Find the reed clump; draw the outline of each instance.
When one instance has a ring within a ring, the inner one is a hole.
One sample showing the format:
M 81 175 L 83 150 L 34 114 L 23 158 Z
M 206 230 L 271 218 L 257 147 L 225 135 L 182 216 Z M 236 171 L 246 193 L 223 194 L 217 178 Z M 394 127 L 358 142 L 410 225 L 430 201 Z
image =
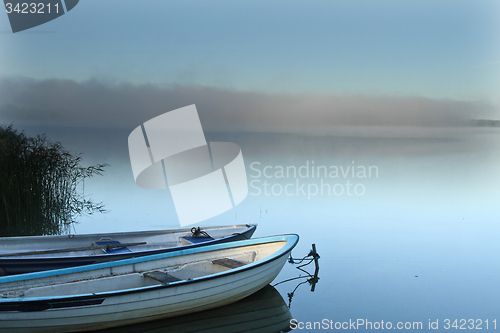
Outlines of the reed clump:
M 75 223 L 78 216 L 98 212 L 105 213 L 103 203 L 95 203 L 84 195 L 84 180 L 97 174 L 101 175 L 107 165 L 102 164 L 86 167 L 81 166 L 81 154 L 70 153 L 64 149 L 60 143 L 54 143 L 50 141 L 43 135 L 32 137 L 27 136 L 24 132 L 19 132 L 11 126 L 0 125 L 0 236 L 47 235 L 60 234 L 68 231 L 71 224 Z

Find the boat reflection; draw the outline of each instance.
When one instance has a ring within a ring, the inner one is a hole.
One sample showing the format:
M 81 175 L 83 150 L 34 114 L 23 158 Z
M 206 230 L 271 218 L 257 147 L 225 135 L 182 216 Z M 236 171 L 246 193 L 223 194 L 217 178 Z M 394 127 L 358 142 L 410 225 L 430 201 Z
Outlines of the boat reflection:
M 273 287 L 269 285 L 259 291 L 235 303 L 214 309 L 183 316 L 125 326 L 108 329 L 101 331 L 108 333 L 121 332 L 161 333 L 170 332 L 182 333 L 195 332 L 226 332 L 230 333 L 239 332 L 266 332 L 273 333 L 290 331 L 290 321 L 292 318 L 290 311 L 279 292 Z

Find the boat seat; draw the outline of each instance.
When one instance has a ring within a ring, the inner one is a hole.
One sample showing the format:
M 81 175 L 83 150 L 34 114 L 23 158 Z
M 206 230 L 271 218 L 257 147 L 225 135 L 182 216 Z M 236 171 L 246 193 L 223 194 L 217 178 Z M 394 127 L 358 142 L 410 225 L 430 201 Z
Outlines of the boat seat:
M 199 237 L 185 236 L 181 238 L 190 244 L 197 244 L 206 242 L 214 240 L 214 238 L 210 237 Z
M 227 258 L 220 258 L 222 259 L 217 259 L 212 261 L 213 264 L 215 264 L 223 266 L 231 269 L 241 267 L 248 264 L 248 263 L 241 261 L 233 259 Z
M 107 254 L 111 254 L 126 253 L 133 252 L 125 246 L 123 247 L 104 248 L 101 250 Z M 106 240 L 104 241 L 98 241 L 94 243 L 99 246 L 113 245 L 117 245 L 122 244 L 118 241 Z
M 178 281 L 182 280 L 178 278 L 161 271 L 150 271 L 152 272 L 147 272 L 143 274 L 144 277 L 148 277 L 158 281 L 161 282 L 166 285 L 172 282 Z

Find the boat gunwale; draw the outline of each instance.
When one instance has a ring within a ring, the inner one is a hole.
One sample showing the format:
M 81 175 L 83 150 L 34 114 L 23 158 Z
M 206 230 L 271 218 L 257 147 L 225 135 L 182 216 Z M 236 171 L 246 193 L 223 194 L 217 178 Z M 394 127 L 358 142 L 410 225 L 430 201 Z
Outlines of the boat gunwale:
M 242 272 L 257 267 L 261 266 L 276 260 L 287 254 L 297 245 L 300 237 L 296 234 L 286 234 L 252 239 L 233 242 L 209 245 L 199 248 L 192 248 L 159 254 L 115 261 L 68 268 L 0 277 L 0 284 L 5 283 L 69 274 L 105 268 L 109 268 L 142 262 L 151 260 L 155 260 L 203 252 L 209 252 L 240 247 L 247 246 L 286 241 L 286 244 L 274 253 L 258 261 L 233 269 L 187 280 L 187 279 L 164 284 L 117 290 L 86 294 L 21 298 L 17 297 L 0 298 L 0 307 L 4 305 L 13 306 L 30 302 L 43 302 L 47 303 L 71 300 L 83 300 L 143 292 L 173 287 L 205 281 Z M 242 242 L 246 244 L 238 244 Z
M 157 235 L 165 234 L 187 232 L 191 232 L 192 226 L 187 228 L 175 229 L 161 229 L 153 230 L 135 231 L 109 232 L 86 234 L 71 234 L 59 235 L 25 236 L 16 236 L 8 237 L 10 236 L 0 237 L 0 241 L 10 241 L 40 239 L 45 239 L 49 237 L 53 239 L 60 238 L 77 238 L 94 236 L 96 237 L 100 237 L 108 235 L 127 235 L 136 233 L 147 234 L 159 234 Z M 230 225 L 210 226 L 200 226 L 201 229 L 219 229 L 239 227 L 256 227 L 258 224 L 245 223 L 247 224 L 234 224 Z

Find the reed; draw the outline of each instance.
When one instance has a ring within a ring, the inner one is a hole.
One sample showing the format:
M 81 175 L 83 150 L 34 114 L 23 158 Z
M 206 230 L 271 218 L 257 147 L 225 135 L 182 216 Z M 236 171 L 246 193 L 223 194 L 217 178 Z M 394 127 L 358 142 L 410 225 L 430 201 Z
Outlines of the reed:
M 30 137 L 10 126 L 0 125 L 0 236 L 43 235 L 60 234 L 69 230 L 70 225 L 75 223 L 78 216 L 98 212 L 105 213 L 103 203 L 95 203 L 84 196 L 84 183 L 86 179 L 96 175 L 101 175 L 107 165 L 102 164 L 86 167 L 81 166 L 81 154 L 71 153 L 63 148 L 61 144 L 52 142 L 42 135 Z

